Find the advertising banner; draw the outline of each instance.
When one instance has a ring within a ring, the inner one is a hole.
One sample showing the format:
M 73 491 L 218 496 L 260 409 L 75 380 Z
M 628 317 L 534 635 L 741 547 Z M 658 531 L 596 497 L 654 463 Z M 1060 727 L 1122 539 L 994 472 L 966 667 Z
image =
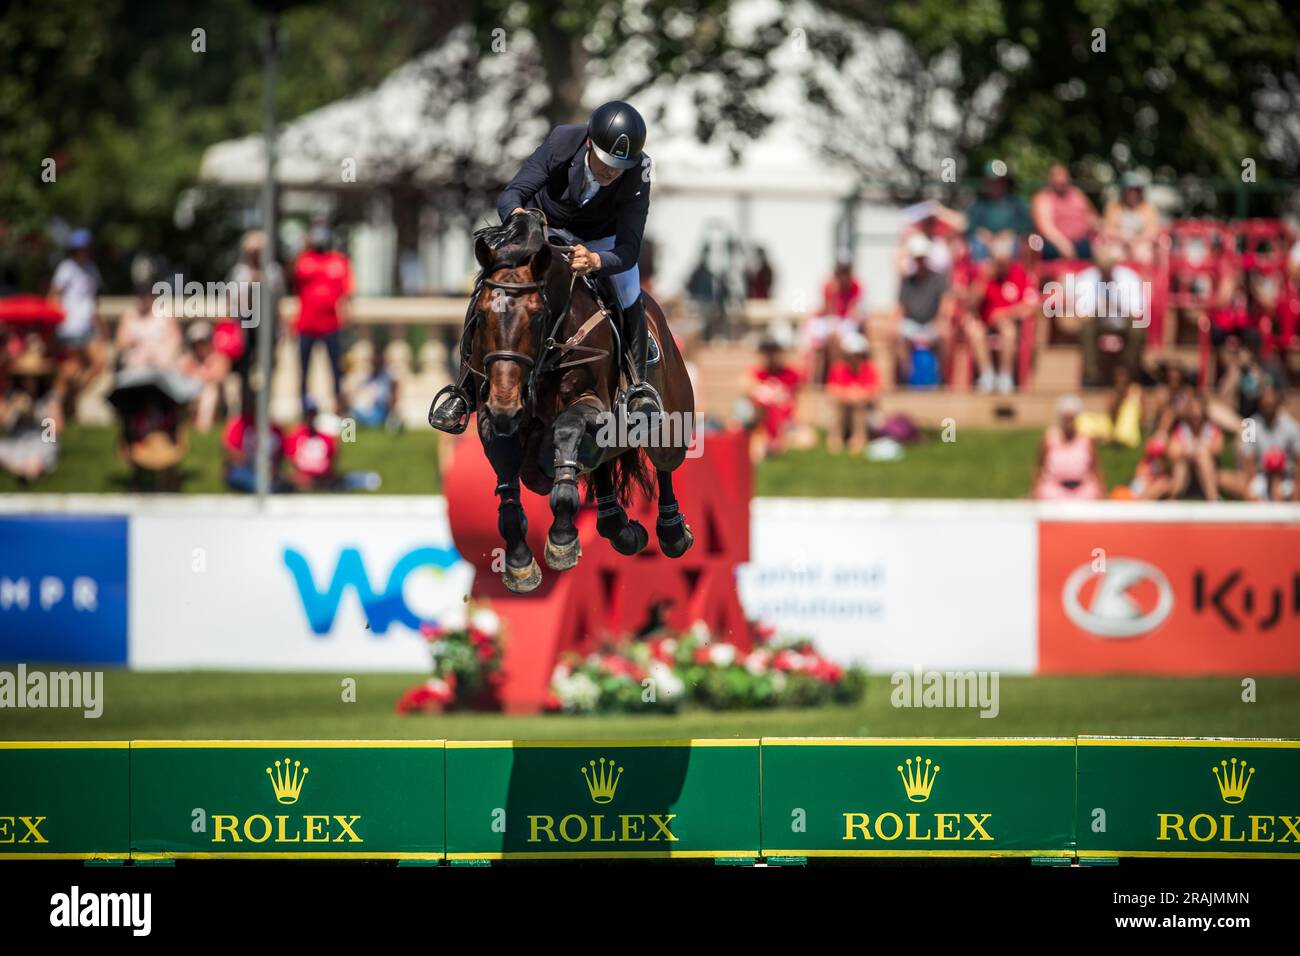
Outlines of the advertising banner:
M 129 744 L 125 741 L 102 742 L 0 742 L 0 862 L 9 859 L 125 859 L 129 852 Z
M 1165 739 L 1080 737 L 1078 741 L 1078 836 L 1080 857 L 1280 857 L 1300 859 L 1300 740 Z
M 145 669 L 198 668 L 400 671 L 428 671 L 428 653 L 420 631 L 422 624 L 446 623 L 463 614 L 474 571 L 453 548 L 444 513 L 437 516 L 364 515 L 238 516 L 203 518 L 145 515 L 132 518 L 132 666 Z
M 682 740 L 642 742 L 447 742 L 447 859 L 482 859 L 754 857 L 759 853 L 759 742 L 755 740 Z
M 1032 673 L 1035 665 L 1035 518 L 1030 510 L 1008 504 L 776 499 L 755 499 L 750 562 L 737 570 L 741 599 L 749 616 L 775 626 L 780 633 L 812 636 L 821 651 L 842 664 L 859 663 L 876 672 L 936 668 L 952 668 Z
M 1300 524 L 1156 522 L 1140 523 L 1063 522 L 1045 521 L 1039 525 L 1039 669 L 1041 673 L 1235 674 L 1300 674 Z
M 121 665 L 127 662 L 128 604 L 127 518 L 120 516 L 69 515 L 54 514 L 24 516 L 0 515 L 0 661 L 97 663 Z
M 130 823 L 132 858 L 255 858 L 436 859 L 442 856 L 444 770 L 443 741 L 132 741 Z
M 814 857 L 1019 856 L 1073 856 L 1074 739 L 1023 739 L 763 738 L 763 849 L 765 855 Z

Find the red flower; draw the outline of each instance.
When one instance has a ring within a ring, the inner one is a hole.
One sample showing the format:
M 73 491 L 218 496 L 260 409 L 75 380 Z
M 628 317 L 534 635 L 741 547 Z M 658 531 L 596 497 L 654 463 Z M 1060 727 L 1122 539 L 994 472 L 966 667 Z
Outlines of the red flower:
M 693 660 L 696 665 L 708 665 L 711 661 L 710 653 L 707 647 L 699 647 L 694 651 Z
M 480 661 L 486 661 L 492 659 L 495 655 L 495 649 L 489 641 L 478 645 L 477 650 L 477 656 Z

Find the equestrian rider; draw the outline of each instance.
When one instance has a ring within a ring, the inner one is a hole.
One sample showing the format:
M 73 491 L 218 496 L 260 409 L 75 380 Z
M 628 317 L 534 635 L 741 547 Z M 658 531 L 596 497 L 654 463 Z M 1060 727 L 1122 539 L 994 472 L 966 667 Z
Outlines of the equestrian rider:
M 634 380 L 624 397 L 628 414 L 653 414 L 662 410 L 657 392 L 646 380 L 647 326 L 637 263 L 650 200 L 650 158 L 643 153 L 647 125 L 636 109 L 624 101 L 611 101 L 595 109 L 588 124 L 558 125 L 523 165 L 498 198 L 497 209 L 503 222 L 515 213 L 534 208 L 542 210 L 549 226 L 565 229 L 579 241 L 572 250 L 571 265 L 574 274 L 606 276 L 614 288 L 623 312 L 622 336 Z M 463 430 L 462 422 L 474 407 L 475 390 L 470 386 L 468 354 L 463 354 L 460 378 L 443 402 L 430 410 L 429 421 L 434 428 L 451 432 Z M 470 336 L 462 335 L 462 351 L 467 353 Z

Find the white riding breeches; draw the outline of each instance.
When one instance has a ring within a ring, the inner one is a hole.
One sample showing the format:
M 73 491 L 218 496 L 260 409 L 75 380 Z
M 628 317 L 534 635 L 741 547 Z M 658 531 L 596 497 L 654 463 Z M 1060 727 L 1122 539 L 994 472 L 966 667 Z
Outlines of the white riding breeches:
M 621 306 L 626 308 L 632 305 L 641 293 L 639 271 L 639 266 L 634 264 L 631 268 L 608 277 L 615 289 Z M 616 243 L 616 237 L 610 236 L 583 243 L 588 250 L 599 253 L 612 250 Z

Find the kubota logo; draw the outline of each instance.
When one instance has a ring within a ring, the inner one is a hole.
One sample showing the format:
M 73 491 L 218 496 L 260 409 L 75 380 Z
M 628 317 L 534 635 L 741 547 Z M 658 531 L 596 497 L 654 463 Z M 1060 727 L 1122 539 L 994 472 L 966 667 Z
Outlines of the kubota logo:
M 1130 638 L 1149 633 L 1166 620 L 1172 611 L 1174 602 L 1173 591 L 1165 574 L 1152 564 L 1132 558 L 1109 558 L 1104 571 L 1096 571 L 1092 564 L 1084 564 L 1069 575 L 1063 588 L 1062 601 L 1065 613 L 1076 626 L 1095 636 L 1106 638 Z

